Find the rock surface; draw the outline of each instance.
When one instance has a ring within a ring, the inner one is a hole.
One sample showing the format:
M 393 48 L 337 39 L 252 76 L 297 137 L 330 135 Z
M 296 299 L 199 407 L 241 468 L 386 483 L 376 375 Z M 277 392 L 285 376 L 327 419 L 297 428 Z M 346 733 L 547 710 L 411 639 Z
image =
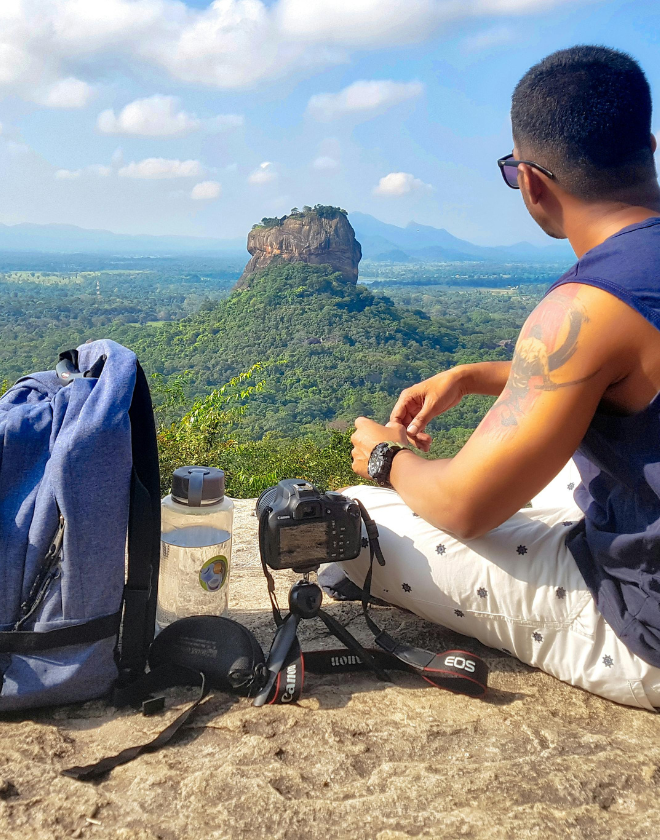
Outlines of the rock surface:
M 247 287 L 251 276 L 272 264 L 291 262 L 303 262 L 316 265 L 325 264 L 330 265 L 334 271 L 339 271 L 348 282 L 356 283 L 358 275 L 358 264 L 361 258 L 361 248 L 355 237 L 353 229 L 345 214 L 337 210 L 335 214 L 323 215 L 312 210 L 287 216 L 272 226 L 255 226 L 248 235 L 247 250 L 252 256 L 237 284 L 238 289 Z
M 165 715 L 146 718 L 129 711 L 116 712 L 101 701 L 5 717 L 0 724 L 0 837 L 39 840 L 94 838 L 113 840 L 311 840 L 401 840 L 420 838 L 492 840 L 569 838 L 628 840 L 656 837 L 660 823 L 660 719 L 649 712 L 618 706 L 567 686 L 508 657 L 394 609 L 379 608 L 378 620 L 398 637 L 428 648 L 466 645 L 486 658 L 491 668 L 491 688 L 487 700 L 475 700 L 437 690 L 408 675 L 395 672 L 391 685 L 360 675 L 308 676 L 305 697 L 297 707 L 252 708 L 248 700 L 213 694 L 172 746 L 119 768 L 97 784 L 84 784 L 58 775 L 69 764 L 83 764 L 154 736 L 191 698 L 193 690 L 171 689 Z M 231 615 L 253 629 L 266 647 L 272 635 L 272 617 L 258 560 L 251 501 L 237 502 L 236 546 L 231 584 Z M 328 608 L 364 642 L 370 643 L 356 604 L 331 604 Z M 302 623 L 303 646 L 335 645 L 316 621 Z M 285 602 L 292 574 L 277 574 L 280 602 Z

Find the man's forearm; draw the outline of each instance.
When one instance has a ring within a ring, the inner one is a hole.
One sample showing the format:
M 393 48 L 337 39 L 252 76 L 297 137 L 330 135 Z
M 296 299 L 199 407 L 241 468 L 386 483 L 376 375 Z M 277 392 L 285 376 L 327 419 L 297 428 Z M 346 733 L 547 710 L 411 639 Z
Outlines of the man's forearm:
M 500 395 L 504 388 L 508 379 L 512 363 L 508 361 L 491 361 L 481 363 L 467 364 L 460 367 L 462 374 L 465 378 L 466 393 L 496 396 Z
M 394 457 L 390 474 L 390 481 L 393 487 L 408 506 L 433 526 L 451 533 L 458 537 L 462 536 L 467 526 L 462 513 L 462 501 L 457 493 L 442 480 L 448 473 L 452 459 L 441 459 L 427 460 L 418 456 L 410 450 L 403 450 Z
M 451 479 L 456 477 L 451 469 L 452 458 L 427 460 L 405 450 L 395 457 L 391 468 L 390 480 L 394 488 L 409 507 L 434 526 L 459 536 L 467 537 L 474 526 L 470 519 L 472 514 L 461 495 L 461 484 L 452 487 Z M 485 362 L 458 366 L 451 371 L 460 377 L 464 393 L 499 396 L 506 386 L 511 366 L 511 362 Z

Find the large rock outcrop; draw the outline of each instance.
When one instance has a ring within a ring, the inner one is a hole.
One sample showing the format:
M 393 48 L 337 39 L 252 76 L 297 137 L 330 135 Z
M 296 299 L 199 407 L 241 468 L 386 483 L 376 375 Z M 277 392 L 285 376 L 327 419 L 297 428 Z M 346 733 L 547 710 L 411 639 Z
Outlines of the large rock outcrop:
M 358 264 L 361 258 L 361 248 L 345 212 L 338 208 L 318 206 L 314 208 L 306 208 L 302 211 L 294 211 L 287 217 L 262 220 L 261 224 L 255 225 L 248 235 L 247 250 L 252 256 L 237 284 L 237 288 L 247 288 L 251 276 L 273 264 L 292 262 L 303 262 L 315 265 L 330 265 L 334 271 L 339 271 L 348 282 L 356 283 L 358 275 Z

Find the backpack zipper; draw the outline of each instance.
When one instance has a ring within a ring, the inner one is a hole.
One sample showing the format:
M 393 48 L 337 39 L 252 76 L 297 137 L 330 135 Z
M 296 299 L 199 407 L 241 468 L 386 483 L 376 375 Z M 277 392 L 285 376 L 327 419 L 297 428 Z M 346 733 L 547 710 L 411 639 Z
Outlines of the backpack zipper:
M 14 630 L 20 630 L 22 627 L 41 605 L 52 583 L 60 576 L 61 570 L 60 566 L 65 526 L 64 516 L 60 513 L 58 527 L 54 537 L 45 556 L 42 568 L 31 587 L 27 598 L 21 605 L 18 619 L 14 626 Z

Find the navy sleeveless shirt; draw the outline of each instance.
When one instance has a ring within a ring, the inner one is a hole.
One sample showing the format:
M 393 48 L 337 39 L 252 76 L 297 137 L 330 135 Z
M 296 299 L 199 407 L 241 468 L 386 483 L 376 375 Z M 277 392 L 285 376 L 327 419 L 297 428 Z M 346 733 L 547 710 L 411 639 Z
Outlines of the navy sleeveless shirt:
M 575 492 L 575 501 L 586 516 L 568 533 L 567 544 L 604 618 L 630 650 L 652 665 L 660 668 L 660 396 L 659 392 L 645 409 L 633 415 L 617 416 L 597 411 L 574 458 L 582 480 Z M 587 253 L 551 287 L 550 291 L 566 283 L 580 283 L 600 288 L 622 300 L 660 330 L 660 217 L 654 217 L 623 229 Z

